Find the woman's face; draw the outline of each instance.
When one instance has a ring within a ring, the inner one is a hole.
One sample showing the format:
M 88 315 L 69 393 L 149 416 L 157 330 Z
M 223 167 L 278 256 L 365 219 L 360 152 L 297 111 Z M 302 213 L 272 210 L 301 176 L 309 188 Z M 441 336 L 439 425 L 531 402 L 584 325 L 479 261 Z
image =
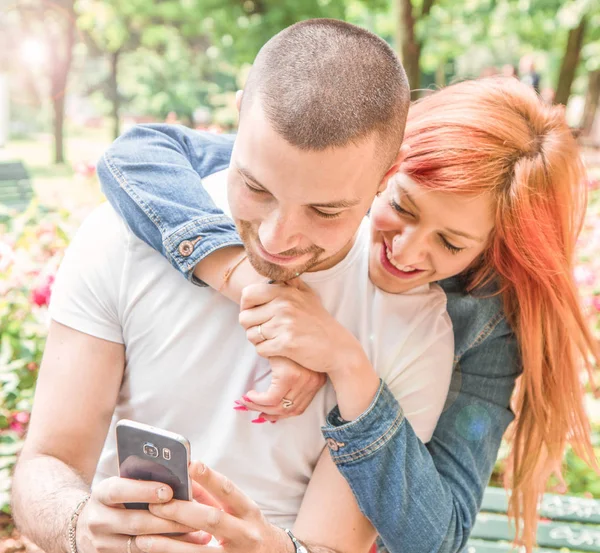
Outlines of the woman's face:
M 493 226 L 493 210 L 491 197 L 486 194 L 471 196 L 426 190 L 406 175 L 400 172 L 390 179 L 386 189 L 374 202 L 371 209 L 371 243 L 369 265 L 369 276 L 376 286 L 389 293 L 401 293 L 420 285 L 444 279 L 462 272 L 486 249 Z

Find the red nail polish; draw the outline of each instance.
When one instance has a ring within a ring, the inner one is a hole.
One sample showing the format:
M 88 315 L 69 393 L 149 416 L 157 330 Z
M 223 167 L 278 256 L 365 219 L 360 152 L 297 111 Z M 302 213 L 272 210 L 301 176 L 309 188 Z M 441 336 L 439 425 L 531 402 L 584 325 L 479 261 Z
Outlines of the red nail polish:
M 242 396 L 242 399 L 246 402 L 252 402 L 252 400 L 247 396 Z
M 238 405 L 240 406 L 234 406 L 233 409 L 239 411 L 248 411 L 250 410 L 246 407 L 242 405 Z
M 267 422 L 267 420 L 262 417 L 260 417 L 251 421 L 252 423 L 256 423 L 259 424 Z
M 233 402 L 237 405 L 243 405 L 242 402 L 241 402 L 237 400 L 236 400 Z

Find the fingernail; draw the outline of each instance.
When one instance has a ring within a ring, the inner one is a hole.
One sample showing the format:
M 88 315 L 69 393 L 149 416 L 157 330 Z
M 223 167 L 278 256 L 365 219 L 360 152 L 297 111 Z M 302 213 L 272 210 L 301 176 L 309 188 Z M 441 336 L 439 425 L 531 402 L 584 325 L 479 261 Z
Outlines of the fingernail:
M 236 400 L 233 402 L 237 405 L 243 405 L 240 401 Z
M 156 493 L 159 500 L 164 501 L 168 499 L 168 492 L 166 488 L 165 487 L 161 487 L 157 489 Z
M 242 399 L 246 402 L 252 402 L 252 400 L 247 396 L 242 396 Z
M 259 417 L 255 419 L 250 422 L 255 423 L 259 424 L 267 422 L 267 420 L 262 417 Z
M 248 411 L 250 410 L 246 407 L 242 405 L 238 405 L 240 406 L 234 406 L 233 409 L 239 411 Z
M 274 420 L 276 421 L 269 421 L 273 424 L 274 424 L 278 421 Z
M 136 545 L 141 549 L 145 551 L 151 551 L 153 539 L 150 537 L 143 536 L 138 536 L 135 540 Z

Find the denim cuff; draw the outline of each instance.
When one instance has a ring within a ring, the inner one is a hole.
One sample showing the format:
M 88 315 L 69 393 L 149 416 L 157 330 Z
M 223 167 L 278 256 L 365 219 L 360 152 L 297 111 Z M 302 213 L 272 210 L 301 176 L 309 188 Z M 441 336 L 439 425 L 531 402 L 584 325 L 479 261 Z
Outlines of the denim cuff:
M 204 282 L 196 278 L 193 273 L 195 266 L 206 257 L 212 253 L 222 248 L 232 246 L 244 246 L 237 232 L 235 225 L 230 218 L 224 215 L 212 215 L 190 221 L 175 231 L 162 241 L 167 256 L 172 265 L 190 281 L 199 286 L 208 286 Z
M 371 455 L 388 443 L 400 428 L 405 419 L 403 411 L 398 402 L 385 383 L 380 380 L 380 386 L 376 395 L 368 409 L 353 421 L 344 421 L 337 406 L 332 409 L 327 418 L 327 424 L 321 428 L 334 463 L 338 465 L 359 460 Z

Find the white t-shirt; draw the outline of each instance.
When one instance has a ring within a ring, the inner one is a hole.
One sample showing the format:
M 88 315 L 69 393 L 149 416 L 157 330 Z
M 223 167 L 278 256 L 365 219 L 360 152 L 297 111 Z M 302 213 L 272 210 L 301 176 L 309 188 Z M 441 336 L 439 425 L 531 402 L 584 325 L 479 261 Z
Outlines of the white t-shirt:
M 282 527 L 292 527 L 314 467 L 325 445 L 320 429 L 336 400 L 330 383 L 323 388 L 303 415 L 273 424 L 250 424 L 256 414 L 233 411 L 234 402 L 250 389 L 267 390 L 270 381 L 269 363 L 258 356 L 238 323 L 239 307 L 209 288 L 202 288 L 185 281 L 160 254 L 135 237 L 108 204 L 99 207 L 83 224 L 69 248 L 55 281 L 50 311 L 54 321 L 96 337 L 126 345 L 126 368 L 110 428 L 98 465 L 95 482 L 118 473 L 114 424 L 123 417 L 179 433 L 190 439 L 192 456 L 226 475 L 257 503 L 270 521 Z M 318 293 L 326 308 L 359 339 L 379 375 L 387 382 L 421 440 L 429 441 L 444 404 L 449 385 L 453 355 L 453 332 L 445 307 L 445 294 L 436 286 L 424 286 L 401 295 L 390 295 L 375 288 L 368 278 L 369 223 L 366 219 L 347 258 L 329 270 L 303 275 L 303 279 Z

